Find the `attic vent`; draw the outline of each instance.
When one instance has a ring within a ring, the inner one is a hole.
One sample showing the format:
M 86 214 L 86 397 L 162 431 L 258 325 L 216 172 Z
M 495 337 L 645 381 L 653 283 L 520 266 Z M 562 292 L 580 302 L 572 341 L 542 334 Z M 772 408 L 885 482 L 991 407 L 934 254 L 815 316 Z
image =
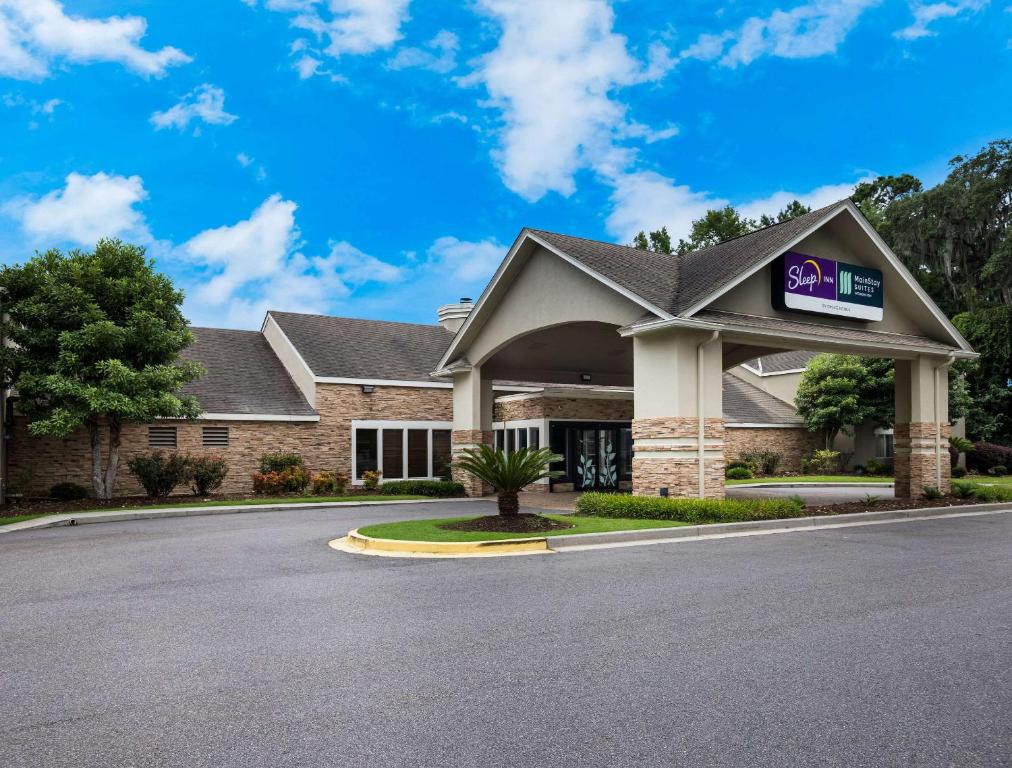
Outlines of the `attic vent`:
M 227 447 L 229 444 L 229 428 L 226 426 L 209 426 L 202 429 L 202 445 L 205 447 Z
M 148 445 L 152 448 L 175 448 L 177 445 L 177 428 L 172 426 L 149 426 L 148 431 Z

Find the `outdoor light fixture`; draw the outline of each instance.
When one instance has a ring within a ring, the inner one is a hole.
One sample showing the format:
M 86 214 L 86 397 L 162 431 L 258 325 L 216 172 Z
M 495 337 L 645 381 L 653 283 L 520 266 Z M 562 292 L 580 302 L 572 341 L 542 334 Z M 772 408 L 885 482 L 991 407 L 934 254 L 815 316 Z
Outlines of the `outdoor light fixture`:
M 590 383 L 592 379 L 591 374 L 587 373 L 581 373 L 580 378 L 581 382 L 586 383 Z
M 371 384 L 361 384 L 361 389 L 364 394 L 373 394 L 375 387 Z

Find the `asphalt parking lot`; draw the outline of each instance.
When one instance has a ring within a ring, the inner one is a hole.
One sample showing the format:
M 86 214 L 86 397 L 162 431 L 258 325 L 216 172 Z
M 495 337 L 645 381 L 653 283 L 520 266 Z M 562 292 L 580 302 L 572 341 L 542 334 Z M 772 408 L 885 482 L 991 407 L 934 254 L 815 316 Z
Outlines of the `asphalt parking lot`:
M 561 554 L 472 560 L 399 560 L 338 553 L 326 541 L 364 522 L 492 510 L 490 502 L 259 513 L 104 524 L 22 532 L 0 539 L 0 640 L 4 651 L 0 687 L 0 766 L 187 766 L 780 766 L 1001 766 L 1010 764 L 1012 567 L 1012 519 L 1006 514 Z

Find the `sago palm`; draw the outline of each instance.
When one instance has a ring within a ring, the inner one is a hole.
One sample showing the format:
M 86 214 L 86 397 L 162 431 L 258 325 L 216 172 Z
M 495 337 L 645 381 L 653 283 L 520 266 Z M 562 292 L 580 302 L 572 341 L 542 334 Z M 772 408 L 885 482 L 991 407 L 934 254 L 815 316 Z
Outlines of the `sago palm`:
M 533 449 L 523 448 L 513 451 L 508 455 L 483 443 L 480 447 L 463 449 L 454 465 L 493 487 L 497 494 L 499 514 L 503 516 L 516 516 L 519 512 L 518 492 L 528 485 L 542 479 L 561 476 L 562 472 L 549 470 L 551 463 L 563 460 L 562 456 L 555 454 L 548 448 Z

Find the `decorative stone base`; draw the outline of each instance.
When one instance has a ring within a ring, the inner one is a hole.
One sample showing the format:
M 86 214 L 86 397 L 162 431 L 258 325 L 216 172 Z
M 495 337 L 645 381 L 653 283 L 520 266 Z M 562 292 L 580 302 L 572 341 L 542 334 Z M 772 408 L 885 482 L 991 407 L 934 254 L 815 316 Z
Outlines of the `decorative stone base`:
M 456 461 L 462 450 L 466 448 L 473 448 L 480 444 L 492 444 L 492 432 L 477 430 L 454 430 L 451 435 L 453 460 Z M 463 484 L 467 497 L 478 497 L 492 493 L 492 488 L 483 483 L 472 475 L 453 466 L 451 470 L 452 479 Z
M 945 494 L 951 490 L 951 463 L 948 448 L 949 425 L 942 425 L 940 445 L 940 456 L 936 460 L 935 424 L 931 422 L 913 422 L 894 425 L 894 472 L 895 476 L 894 495 L 898 498 L 912 498 L 924 496 L 924 487 L 936 487 Z
M 678 498 L 699 498 L 698 419 L 690 417 L 637 419 L 632 422 L 634 454 L 632 463 L 634 495 L 659 496 L 665 488 L 668 496 Z M 723 419 L 706 419 L 704 425 L 704 498 L 721 499 L 725 496 L 724 424 Z

